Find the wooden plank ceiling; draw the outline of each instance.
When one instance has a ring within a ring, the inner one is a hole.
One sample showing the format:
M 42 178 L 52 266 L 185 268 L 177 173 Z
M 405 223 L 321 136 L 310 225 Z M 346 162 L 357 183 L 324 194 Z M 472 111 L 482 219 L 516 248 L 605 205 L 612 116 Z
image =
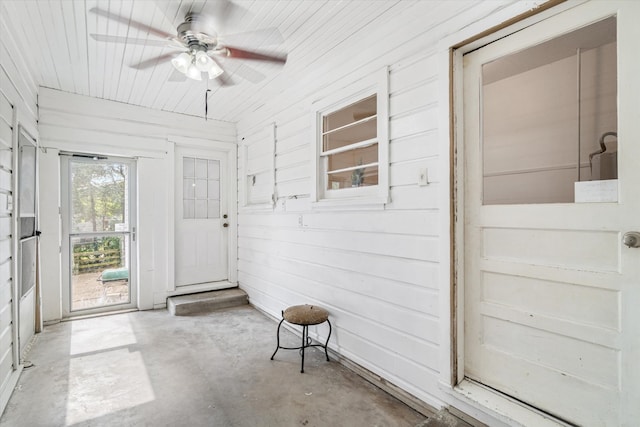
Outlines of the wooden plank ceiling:
M 130 66 L 163 54 L 181 51 L 151 45 L 108 43 L 95 41 L 89 34 L 102 34 L 159 41 L 156 35 L 129 25 L 133 20 L 174 35 L 187 10 L 211 11 L 220 5 L 217 0 L 0 0 L 0 23 L 8 28 L 19 51 L 24 52 L 24 58 L 20 62 L 30 70 L 38 85 L 78 94 L 189 115 L 203 116 L 205 93 L 210 88 L 208 117 L 235 122 L 246 112 L 256 110 L 270 97 L 286 88 L 287 83 L 301 77 L 307 72 L 323 69 L 330 73 L 332 65 L 332 53 L 349 39 L 361 37 L 378 22 L 383 23 L 420 0 L 233 0 L 232 12 L 217 32 L 222 35 L 240 33 L 276 27 L 285 39 L 281 44 L 269 44 L 259 37 L 248 37 L 235 44 L 239 47 L 271 53 L 288 53 L 287 64 L 283 65 L 254 61 L 224 60 L 226 74 L 235 84 L 223 87 L 215 80 L 173 82 L 168 79 L 174 70 L 169 61 L 159 61 L 149 68 L 135 69 Z M 94 7 L 125 18 L 119 22 L 91 12 Z

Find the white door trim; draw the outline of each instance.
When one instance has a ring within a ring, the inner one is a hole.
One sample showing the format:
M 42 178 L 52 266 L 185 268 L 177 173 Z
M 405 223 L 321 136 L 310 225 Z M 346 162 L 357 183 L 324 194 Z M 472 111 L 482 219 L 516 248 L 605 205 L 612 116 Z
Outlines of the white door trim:
M 167 292 L 168 296 L 219 289 L 237 285 L 237 145 L 233 143 L 180 136 L 168 135 L 167 140 L 168 144 L 167 157 L 167 179 L 166 183 L 168 203 L 168 210 L 167 214 L 169 235 L 168 242 L 168 264 L 167 271 L 168 275 Z M 226 153 L 229 174 L 233 176 L 227 177 L 228 202 L 227 200 L 229 221 L 228 234 L 228 280 L 212 284 L 176 287 L 175 276 L 175 185 L 175 150 L 176 146 L 197 150 L 201 150 L 204 154 L 213 152 Z

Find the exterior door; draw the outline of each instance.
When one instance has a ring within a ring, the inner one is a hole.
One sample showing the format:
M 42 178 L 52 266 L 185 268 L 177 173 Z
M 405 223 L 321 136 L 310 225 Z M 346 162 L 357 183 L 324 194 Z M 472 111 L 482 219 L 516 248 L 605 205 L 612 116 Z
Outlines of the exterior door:
M 175 221 L 175 282 L 177 287 L 202 284 L 213 285 L 228 279 L 228 219 L 226 185 L 225 178 L 227 174 L 227 153 L 176 146 L 175 155 L 176 162 Z M 228 287 L 226 281 L 223 286 Z
M 464 56 L 464 322 L 464 377 L 569 423 L 581 425 L 636 425 L 640 415 L 640 249 L 623 245 L 623 234 L 640 229 L 640 118 L 638 114 L 640 59 L 638 53 L 640 2 L 612 1 L 581 4 Z
M 136 175 L 135 160 L 75 154 L 61 156 L 62 194 L 62 242 L 63 284 L 63 314 L 67 316 L 136 307 L 135 268 L 136 225 L 135 200 Z

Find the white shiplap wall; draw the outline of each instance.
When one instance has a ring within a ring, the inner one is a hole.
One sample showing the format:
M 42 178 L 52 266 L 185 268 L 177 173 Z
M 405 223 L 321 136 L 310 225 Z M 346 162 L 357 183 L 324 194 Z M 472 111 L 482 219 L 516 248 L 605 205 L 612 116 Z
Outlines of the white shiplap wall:
M 174 202 L 168 189 L 175 184 L 170 172 L 173 168 L 169 137 L 176 137 L 193 141 L 196 145 L 205 140 L 232 143 L 236 141 L 235 125 L 231 123 L 166 112 L 47 89 L 40 88 L 39 100 L 41 145 L 47 150 L 41 155 L 41 211 L 56 212 L 60 202 L 59 151 L 137 157 L 138 233 L 139 308 L 146 309 L 163 306 L 169 291 L 170 241 L 170 213 Z M 60 238 L 57 216 L 51 214 L 42 225 L 43 259 L 43 281 L 44 321 L 51 321 L 61 319 L 60 264 L 58 249 Z
M 12 204 L 16 172 L 13 146 L 17 146 L 17 130 L 20 125 L 32 135 L 37 136 L 37 84 L 24 63 L 14 39 L 7 29 L 6 16 L 0 14 L 0 414 L 4 409 L 21 372 L 18 360 L 19 354 L 17 341 L 21 341 L 24 347 L 34 334 L 34 318 L 20 326 L 17 306 L 15 285 L 16 281 L 17 240 L 14 219 L 15 198 Z M 23 299 L 24 304 L 34 304 L 34 292 L 32 291 Z M 18 331 L 23 331 L 23 335 L 18 338 Z
M 449 299 L 448 267 L 449 259 L 449 164 L 448 151 L 448 105 L 441 105 L 448 93 L 448 54 L 438 42 L 492 14 L 503 15 L 496 24 L 513 16 L 513 12 L 502 13 L 515 2 L 430 2 L 424 1 L 396 16 L 383 16 L 353 34 L 331 53 L 330 68 L 311 69 L 257 112 L 244 117 L 238 125 L 238 135 L 249 134 L 269 122 L 276 122 L 276 152 L 275 165 L 277 203 L 273 211 L 242 211 L 239 216 L 239 283 L 248 293 L 253 304 L 276 317 L 289 305 L 307 303 L 325 306 L 330 312 L 334 330 L 330 344 L 333 349 L 432 406 L 440 407 L 448 399 L 439 386 L 439 381 L 447 382 L 450 356 L 449 316 L 445 317 Z M 311 180 L 312 102 L 340 93 L 348 98 L 350 85 L 377 72 L 384 66 L 390 66 L 390 201 L 383 210 L 314 210 L 309 200 Z M 420 168 L 428 168 L 429 186 L 418 186 Z M 319 337 L 326 337 L 327 330 L 319 326 L 316 331 Z

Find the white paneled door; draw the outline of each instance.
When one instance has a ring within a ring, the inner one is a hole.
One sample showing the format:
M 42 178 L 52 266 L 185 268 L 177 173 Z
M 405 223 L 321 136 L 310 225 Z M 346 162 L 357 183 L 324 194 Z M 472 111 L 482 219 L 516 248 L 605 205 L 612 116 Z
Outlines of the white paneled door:
M 639 2 L 613 1 L 581 4 L 464 56 L 464 218 L 464 377 L 560 419 L 576 425 L 636 425 L 640 415 L 640 249 L 624 244 L 625 233 L 640 230 L 640 117 L 638 111 L 640 64 L 637 48 L 640 32 L 637 20 L 640 13 Z
M 224 281 L 228 280 L 228 225 L 226 177 L 228 172 L 227 153 L 176 146 L 175 157 L 176 184 L 175 199 L 175 278 L 177 287 L 202 284 Z

